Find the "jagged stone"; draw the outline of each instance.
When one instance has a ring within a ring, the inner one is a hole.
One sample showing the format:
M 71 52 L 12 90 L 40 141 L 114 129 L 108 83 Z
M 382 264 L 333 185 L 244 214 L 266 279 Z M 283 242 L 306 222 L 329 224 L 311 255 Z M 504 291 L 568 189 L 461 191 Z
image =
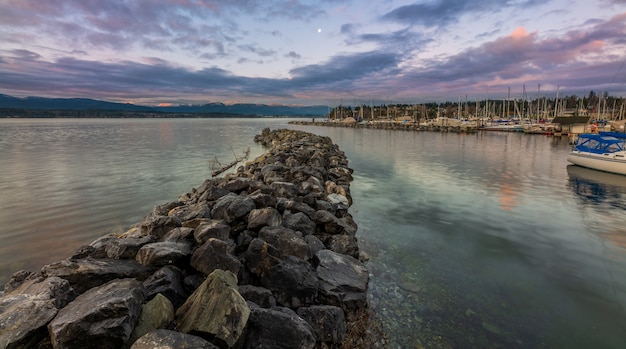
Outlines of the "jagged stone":
M 279 198 L 277 204 L 277 208 L 281 211 L 286 211 L 288 210 L 292 212 L 301 212 L 305 214 L 310 217 L 316 213 L 316 209 L 315 209 L 310 206 L 306 204 L 283 198 Z
M 160 242 L 177 242 L 189 240 L 193 236 L 194 228 L 184 226 L 186 225 L 184 224 L 192 221 L 183 222 L 183 226 L 175 228 L 169 231 L 161 238 Z
M 240 285 L 238 291 L 246 301 L 252 302 L 261 307 L 266 308 L 271 308 L 276 306 L 276 300 L 271 291 L 267 288 L 250 285 Z
M 335 252 L 342 254 L 349 255 L 358 259 L 359 251 L 358 243 L 355 237 L 344 234 L 339 235 L 332 235 L 329 239 L 326 245 L 327 248 Z
M 152 300 L 143 305 L 140 315 L 134 328 L 131 334 L 129 342 L 134 343 L 137 339 L 154 330 L 167 328 L 167 327 L 174 319 L 174 307 L 170 300 L 161 294 L 157 294 Z
M 145 267 L 133 260 L 101 259 L 81 259 L 75 260 L 67 259 L 49 264 L 42 268 L 42 274 L 47 277 L 51 277 L 56 276 L 69 281 L 73 289 L 78 293 L 82 293 L 89 289 L 103 284 L 115 279 L 130 278 L 143 278 L 148 275 Z
M 243 333 L 250 314 L 250 310 L 246 302 L 237 290 L 237 278 L 232 272 L 221 270 L 214 270 L 178 310 L 176 316 L 179 331 L 186 333 L 194 333 L 207 335 L 223 342 L 229 347 L 233 347 Z
M 356 258 L 328 250 L 320 250 L 315 256 L 317 277 L 319 278 L 320 299 L 326 304 L 335 305 L 341 307 L 347 312 L 352 312 L 358 309 L 366 307 L 366 294 L 369 277 L 366 267 L 359 261 Z
M 188 258 L 191 253 L 191 244 L 187 242 L 174 242 L 170 241 L 168 242 L 158 242 L 145 245 L 137 252 L 136 260 L 143 265 L 146 266 L 158 267 L 168 265 L 179 265 Z
M 68 281 L 57 277 L 44 278 L 39 275 L 31 274 L 17 284 L 13 281 L 13 287 L 5 287 L 5 293 L 0 299 L 0 348 L 28 348 L 32 347 L 47 335 L 46 325 L 57 315 L 58 311 L 71 301 L 75 295 Z M 21 272 L 20 277 L 25 275 Z
M 280 250 L 283 255 L 291 255 L 306 260 L 311 258 L 309 246 L 303 238 L 300 233 L 281 226 L 279 227 L 265 227 L 260 230 L 259 237 L 271 244 L 279 250 Z
M 111 281 L 101 286 L 93 288 L 79 296 L 58 312 L 56 316 L 48 325 L 48 329 L 53 348 L 84 348 L 97 346 L 99 348 L 120 348 L 129 339 L 136 321 L 140 314 L 144 300 L 143 287 L 139 281 L 132 279 L 121 279 Z
M 327 305 L 314 305 L 316 306 L 302 307 L 297 310 L 297 314 L 311 325 L 318 341 L 330 343 L 337 345 L 342 343 L 346 335 L 346 328 L 344 311 L 339 307 Z
M 249 213 L 248 220 L 248 224 L 247 228 L 251 230 L 256 230 L 267 226 L 271 227 L 280 226 L 283 222 L 281 214 L 273 207 L 267 207 L 259 209 L 254 209 Z
M 283 256 L 281 252 L 272 245 L 261 239 L 255 238 L 250 243 L 244 256 L 247 268 L 258 277 L 262 277 L 274 266 L 279 263 Z
M 141 235 L 144 236 L 148 235 L 152 236 L 157 240 L 161 239 L 168 231 L 177 227 L 181 227 L 181 221 L 177 217 L 163 216 L 149 216 L 140 223 L 140 227 Z
M 285 212 L 282 225 L 287 228 L 297 231 L 301 232 L 303 236 L 309 235 L 315 233 L 316 225 L 307 215 L 302 212 L 299 212 L 292 214 Z
M 261 278 L 261 285 L 271 290 L 275 296 L 278 304 L 281 305 L 296 308 L 305 305 L 314 304 L 317 300 L 319 281 L 315 272 L 310 263 L 299 258 L 291 256 L 287 256 L 279 263 L 270 268 Z
M 175 307 L 179 307 L 184 302 L 188 295 L 184 288 L 183 278 L 183 273 L 177 268 L 171 265 L 167 265 L 150 275 L 143 283 L 146 295 L 146 299 L 152 299 L 156 294 L 161 294 L 169 299 L 173 303 Z
M 208 239 L 213 238 L 224 241 L 227 241 L 229 237 L 231 227 L 224 222 L 226 221 L 213 219 L 199 225 L 194 232 L 194 237 L 195 241 L 199 244 L 204 244 Z
M 164 329 L 159 329 L 150 332 L 143 336 L 133 343 L 130 349 L 218 349 L 220 348 L 202 338 L 197 336 Z
M 275 181 L 270 184 L 270 188 L 274 191 L 274 195 L 285 198 L 292 199 L 296 197 L 298 193 L 298 189 L 294 183 L 277 181 Z
M 250 194 L 250 198 L 254 201 L 255 205 L 260 208 L 267 207 L 275 207 L 277 203 L 277 198 L 273 195 L 266 193 L 265 193 L 260 190 L 258 190 Z
M 245 216 L 256 207 L 253 200 L 248 195 L 239 195 L 231 193 L 217 200 L 211 212 L 211 216 L 216 219 L 222 219 L 228 223 L 230 223 Z
M 111 240 L 106 247 L 105 251 L 108 258 L 117 259 L 134 259 L 139 249 L 146 244 L 154 242 L 154 238 L 151 236 L 146 236 L 139 238 L 126 238 Z
M 333 214 L 325 210 L 319 210 L 313 215 L 312 219 L 317 225 L 318 229 L 326 233 L 331 234 L 338 234 L 345 233 L 351 235 L 355 235 L 356 229 L 346 222 L 337 217 Z
M 311 256 L 313 256 L 319 251 L 326 248 L 324 244 L 319 238 L 314 235 L 308 235 L 304 237 L 304 239 L 307 243 L 308 244 Z
M 291 309 L 282 307 L 278 307 L 271 309 L 258 308 L 254 307 L 251 311 L 244 347 L 244 349 L 269 348 L 288 348 L 311 349 L 315 347 L 316 339 L 311 326 Z
M 168 216 L 176 217 L 180 222 L 188 221 L 193 219 L 202 218 L 210 218 L 210 213 L 211 209 L 207 203 L 208 202 L 201 202 L 196 204 L 179 206 L 174 208 L 167 213 Z
M 191 258 L 191 266 L 197 270 L 207 275 L 211 274 L 215 269 L 220 269 L 232 271 L 236 276 L 242 263 L 238 259 L 228 252 L 229 248 L 229 244 L 223 241 L 213 238 L 211 238 L 194 252 Z

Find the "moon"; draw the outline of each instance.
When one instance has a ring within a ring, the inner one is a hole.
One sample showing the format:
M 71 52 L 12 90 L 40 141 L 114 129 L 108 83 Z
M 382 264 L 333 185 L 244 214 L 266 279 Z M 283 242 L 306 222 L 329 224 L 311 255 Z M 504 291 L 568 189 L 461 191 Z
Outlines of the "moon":
M 321 27 L 320 29 L 319 27 L 317 30 L 318 33 L 321 33 L 322 31 Z

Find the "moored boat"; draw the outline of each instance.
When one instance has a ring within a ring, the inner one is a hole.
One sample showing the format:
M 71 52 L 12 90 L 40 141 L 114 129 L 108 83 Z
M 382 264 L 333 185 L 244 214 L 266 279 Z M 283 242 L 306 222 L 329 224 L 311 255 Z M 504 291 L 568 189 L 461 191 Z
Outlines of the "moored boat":
M 572 150 L 566 159 L 573 164 L 601 171 L 619 174 L 626 175 L 626 134 L 607 132 L 601 132 L 598 134 L 580 134 Z

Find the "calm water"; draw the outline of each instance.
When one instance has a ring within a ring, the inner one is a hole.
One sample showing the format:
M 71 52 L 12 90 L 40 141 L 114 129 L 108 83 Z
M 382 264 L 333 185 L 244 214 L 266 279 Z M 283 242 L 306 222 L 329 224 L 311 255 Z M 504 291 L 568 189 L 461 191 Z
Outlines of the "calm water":
M 138 221 L 156 204 L 173 200 L 210 176 L 209 160 L 216 156 L 228 163 L 233 155 L 250 146 L 253 157 L 263 152 L 251 139 L 265 127 L 290 127 L 329 136 L 347 153 L 355 178 L 352 184 L 353 214 L 358 224 L 361 248 L 371 256 L 368 266 L 372 274 L 369 297 L 396 348 L 626 348 L 626 178 L 567 166 L 566 157 L 569 147 L 566 139 L 517 134 L 481 133 L 470 135 L 351 129 L 286 125 L 286 119 L 188 120 L 0 120 L 0 237 L 0 283 L 18 269 L 36 270 L 42 265 L 65 257 L 77 247 L 111 231 L 121 231 Z

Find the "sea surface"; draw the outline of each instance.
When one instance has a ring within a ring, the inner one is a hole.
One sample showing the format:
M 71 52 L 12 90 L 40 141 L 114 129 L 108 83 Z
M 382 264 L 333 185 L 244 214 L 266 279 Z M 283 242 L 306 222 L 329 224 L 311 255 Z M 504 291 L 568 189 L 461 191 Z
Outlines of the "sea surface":
M 359 226 L 358 237 L 361 250 L 369 256 L 370 286 L 367 298 L 381 321 L 392 348 L 626 348 L 626 176 L 612 175 L 567 165 L 566 157 L 570 147 L 566 138 L 510 133 L 482 132 L 471 134 L 394 131 L 287 125 L 288 119 L 0 119 L 0 284 L 5 283 L 13 272 L 22 269 L 37 271 L 43 265 L 65 258 L 81 246 L 111 232 L 121 232 L 139 221 L 157 204 L 172 201 L 210 177 L 213 159 L 226 164 L 249 148 L 251 158 L 264 152 L 252 139 L 266 127 L 299 129 L 331 137 L 347 155 L 355 175 L 350 189 L 354 200 L 351 212 Z

